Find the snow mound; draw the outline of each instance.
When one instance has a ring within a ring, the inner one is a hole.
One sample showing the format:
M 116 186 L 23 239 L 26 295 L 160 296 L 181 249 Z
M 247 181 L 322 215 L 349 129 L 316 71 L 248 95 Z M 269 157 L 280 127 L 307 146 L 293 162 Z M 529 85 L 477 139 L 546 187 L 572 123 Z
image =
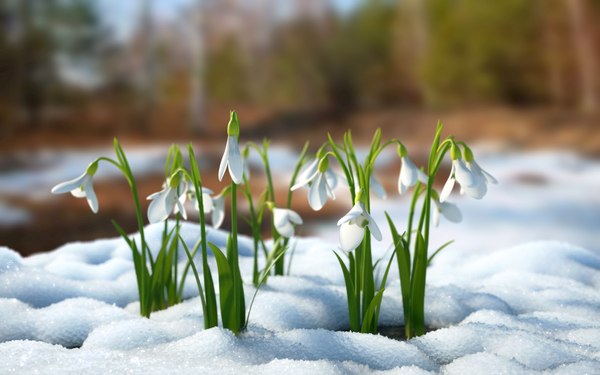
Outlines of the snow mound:
M 0 329 L 0 354 L 4 368 L 13 371 L 32 369 L 47 374 L 73 371 L 98 374 L 106 371 L 140 373 L 282 373 L 301 374 L 316 373 L 425 373 L 476 374 L 493 368 L 503 373 L 523 373 L 544 371 L 561 374 L 575 374 L 600 369 L 600 299 L 599 256 L 583 248 L 560 242 L 534 242 L 476 257 L 465 257 L 460 264 L 451 258 L 435 262 L 431 268 L 426 304 L 427 325 L 438 329 L 404 343 L 381 336 L 344 332 L 348 327 L 343 280 L 334 265 L 333 244 L 311 239 L 298 239 L 292 276 L 272 277 L 257 295 L 247 331 L 236 337 L 221 328 L 203 331 L 203 318 L 199 298 L 195 297 L 194 280 L 187 278 L 187 301 L 154 314 L 148 320 L 137 315 L 135 280 L 131 258 L 124 253 L 122 239 L 106 239 L 87 243 L 69 243 L 49 253 L 23 258 L 10 249 L 0 248 L 0 312 L 3 317 Z M 383 302 L 380 323 L 384 325 L 402 325 L 402 309 L 397 278 L 392 273 Z M 240 259 L 243 275 L 249 275 L 252 264 L 250 244 L 244 237 Z M 181 230 L 184 240 L 193 246 L 198 236 L 198 227 L 187 222 Z M 209 239 L 222 247 L 228 234 L 210 230 Z M 148 226 L 147 238 L 159 242 L 162 226 Z M 255 291 L 249 284 L 245 293 L 249 302 Z M 315 264 L 325 270 L 319 276 L 314 270 Z M 386 249 L 381 246 L 374 252 L 383 255 Z
M 256 297 L 247 330 L 237 337 L 222 328 L 203 330 L 203 316 L 193 276 L 188 273 L 184 290 L 185 301 L 144 319 L 138 316 L 137 291 L 130 248 L 119 238 L 67 244 L 53 251 L 24 258 L 2 246 L 0 252 L 0 372 L 55 374 L 59 373 L 208 374 L 469 374 L 588 374 L 600 373 L 600 208 L 597 191 L 600 181 L 600 163 L 587 161 L 570 154 L 542 153 L 497 157 L 481 157 L 481 164 L 501 181 L 501 186 L 490 186 L 489 196 L 480 202 L 455 196 L 466 220 L 459 226 L 443 223 L 432 238 L 432 249 L 451 238 L 457 241 L 434 259 L 427 276 L 426 323 L 433 330 L 422 336 L 402 343 L 379 335 L 349 333 L 344 280 L 332 250 L 337 250 L 337 227 L 323 224 L 317 238 L 292 239 L 294 258 L 289 276 L 271 277 Z M 397 327 L 403 323 L 402 304 L 396 266 L 392 266 L 382 304 L 380 325 Z M 384 223 L 384 210 L 402 227 L 408 208 L 402 199 L 373 200 L 372 215 L 377 222 Z M 255 291 L 249 278 L 253 264 L 252 241 L 240 236 L 240 268 L 246 283 L 246 299 L 249 303 Z M 158 249 L 164 225 L 151 225 L 144 230 L 154 255 Z M 384 232 L 383 242 L 374 242 L 373 259 L 390 258 L 390 234 Z M 199 226 L 185 222 L 180 234 L 190 248 L 198 241 Z M 209 229 L 207 239 L 223 248 L 229 233 Z M 43 175 L 33 182 L 45 186 L 57 176 Z M 0 186 L 3 191 L 22 185 L 24 176 L 14 176 L 22 182 Z M 181 249 L 178 261 L 182 267 L 188 259 Z M 210 268 L 216 269 L 214 258 L 209 255 Z

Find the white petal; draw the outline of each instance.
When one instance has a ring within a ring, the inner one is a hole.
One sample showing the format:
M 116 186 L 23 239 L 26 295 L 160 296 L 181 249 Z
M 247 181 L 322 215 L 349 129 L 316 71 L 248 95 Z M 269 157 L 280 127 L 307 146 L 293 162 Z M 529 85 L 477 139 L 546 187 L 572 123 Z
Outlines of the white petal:
M 471 163 L 471 167 L 472 171 L 474 169 L 478 171 L 485 179 L 487 183 L 496 184 L 498 183 L 497 179 L 494 177 L 488 172 L 482 168 L 473 160 Z
M 78 198 L 82 198 L 86 197 L 86 193 L 84 189 L 80 186 L 70 191 L 71 195 L 74 197 Z
M 412 186 L 416 183 L 417 179 L 417 173 L 418 169 L 411 160 L 406 157 L 401 157 L 401 166 L 400 177 L 402 184 L 408 187 Z
M 441 209 L 438 202 L 433 201 L 435 202 L 435 206 L 432 211 L 432 220 L 435 227 L 437 227 L 439 226 L 440 218 L 440 211 Z
M 424 184 L 427 184 L 428 182 L 428 176 L 423 171 L 419 169 L 417 172 L 417 179 Z
M 462 214 L 460 210 L 456 204 L 448 202 L 444 202 L 440 204 L 440 206 L 441 212 L 444 217 L 451 222 L 457 223 L 462 221 Z M 438 210 L 434 210 L 434 212 L 436 211 Z
M 336 174 L 330 169 L 328 168 L 325 172 L 325 174 L 329 187 L 333 190 L 337 187 L 338 183 L 338 178 Z
M 407 186 L 403 184 L 402 179 L 402 174 L 399 174 L 398 183 L 398 191 L 400 195 L 403 195 L 408 189 L 408 187 Z
M 298 225 L 303 224 L 303 220 L 302 219 L 298 213 L 292 210 L 288 210 L 288 215 L 289 221 L 293 223 Z
M 214 208 L 213 200 L 211 196 L 207 193 L 203 193 L 202 195 L 202 199 L 204 214 L 210 213 Z M 199 208 L 197 204 L 196 205 L 196 209 L 198 210 Z
M 340 227 L 340 233 L 339 240 L 341 249 L 345 251 L 351 251 L 355 249 L 359 246 L 363 239 L 364 235 L 364 229 L 357 225 L 344 222 Z
M 275 226 L 279 226 L 283 225 L 289 221 L 288 218 L 288 213 L 286 209 L 273 208 L 273 221 Z
M 322 173 L 318 173 L 317 177 L 313 182 L 310 188 L 308 195 L 309 204 L 312 209 L 316 211 L 320 210 L 323 207 L 327 200 L 327 186 Z
M 466 187 L 461 187 L 464 191 L 464 193 L 471 197 L 476 199 L 480 199 L 484 197 L 487 191 L 487 185 L 486 185 L 484 177 L 482 176 L 477 182 L 474 186 Z
M 330 199 L 335 200 L 336 198 L 332 188 L 329 184 L 328 180 L 325 175 L 325 177 L 322 179 L 326 182 L 324 184 L 327 195 Z
M 299 173 L 296 179 L 296 183 L 292 186 L 291 190 L 293 191 L 299 188 L 308 184 L 315 176 L 318 171 L 318 159 L 315 159 L 306 167 Z
M 168 217 L 169 213 L 166 209 L 166 205 L 167 191 L 163 189 L 151 202 L 148 208 L 148 218 L 150 223 L 157 223 L 163 221 Z
M 230 137 L 228 137 L 223 155 L 220 164 L 218 173 L 218 177 L 219 181 L 221 181 L 227 168 L 229 162 L 228 157 L 229 159 L 229 143 Z
M 382 239 L 382 235 L 380 230 L 374 219 L 366 212 L 362 215 L 365 216 L 368 221 L 368 226 L 370 231 L 373 236 L 377 241 L 381 241 Z
M 184 220 L 187 220 L 187 214 L 184 206 L 183 205 L 184 201 L 185 203 L 185 196 L 183 196 L 184 198 L 182 199 L 180 195 L 180 198 L 176 200 L 175 213 L 181 213 L 182 216 Z
M 384 188 L 378 180 L 372 175 L 370 179 L 370 183 L 372 191 L 373 191 L 376 196 L 382 199 L 386 199 L 387 196 Z
M 82 184 L 85 177 L 86 177 L 87 173 L 84 172 L 83 174 L 71 180 L 64 182 L 58 184 L 51 189 L 51 193 L 56 194 L 66 193 L 79 188 Z
M 343 223 L 348 222 L 361 216 L 365 212 L 364 207 L 361 202 L 357 202 L 345 216 L 340 219 L 337 223 L 338 226 L 342 225 Z
M 473 173 L 469 170 L 461 158 L 453 161 L 454 167 L 454 172 L 455 178 L 459 183 L 463 187 L 471 187 L 475 186 L 477 182 Z
M 145 199 L 149 200 L 152 200 L 156 198 L 164 189 L 163 190 L 153 193 L 146 197 L 148 198 Z
M 276 225 L 275 227 L 278 233 L 282 236 L 288 238 L 293 236 L 294 234 L 294 228 L 292 224 L 288 221 L 286 221 L 280 225 Z
M 440 202 L 444 202 L 449 196 L 453 188 L 455 183 L 455 179 L 453 178 L 452 173 L 451 173 L 443 188 L 439 197 L 440 201 Z
M 229 136 L 228 138 L 229 148 L 228 152 L 229 156 L 228 155 L 229 161 L 228 159 L 229 172 L 232 179 L 235 184 L 239 184 L 243 182 L 244 162 L 240 152 L 237 136 Z
M 98 202 L 92 183 L 92 176 L 88 175 L 83 185 L 83 189 L 87 198 L 87 200 L 88 204 L 93 212 L 96 213 L 98 212 Z
M 222 224 L 224 220 L 225 216 L 225 200 L 224 196 L 218 196 L 220 197 L 213 199 L 214 208 L 212 212 L 212 222 L 213 226 L 215 229 L 219 228 Z

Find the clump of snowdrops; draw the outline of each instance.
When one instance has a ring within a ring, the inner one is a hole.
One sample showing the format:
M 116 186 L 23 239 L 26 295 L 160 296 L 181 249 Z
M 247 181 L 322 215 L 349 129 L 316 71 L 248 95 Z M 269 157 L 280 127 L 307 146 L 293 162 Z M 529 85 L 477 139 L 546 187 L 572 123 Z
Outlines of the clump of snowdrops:
M 459 184 L 463 193 L 478 199 L 485 195 L 488 183 L 496 183 L 495 179 L 477 164 L 469 147 L 450 136 L 441 141 L 442 126 L 438 123 L 426 169 L 419 169 L 409 158 L 406 146 L 395 138 L 382 144 L 381 132 L 377 129 L 365 159 L 359 163 L 350 131 L 345 133 L 341 143 L 336 143 L 332 137 L 318 149 L 313 160 L 308 164 L 308 142 L 303 148 L 292 174 L 285 205 L 278 205 L 269 162 L 269 140 L 264 140 L 261 146 L 251 142 L 240 148 L 240 126 L 237 114 L 232 110 L 227 129 L 227 140 L 218 173 L 220 182 L 227 173 L 231 182 L 217 194 L 204 186 L 192 144 L 187 147 L 189 161 L 187 166 L 179 146 L 171 145 L 165 163 L 165 180 L 160 191 L 149 196 L 148 223 L 163 223 L 162 242 L 154 257 L 144 233 L 144 218 L 134 177 L 124 151 L 116 138 L 114 144 L 116 159 L 100 157 L 93 161 L 82 175 L 53 187 L 52 193 L 70 192 L 74 197 L 85 198 L 94 213 L 98 212 L 98 203 L 92 183 L 100 162 L 109 163 L 122 172 L 130 187 L 137 219 L 139 239 L 126 234 L 119 224 L 113 221 L 115 227 L 131 249 L 137 281 L 141 316 L 149 317 L 152 312 L 181 302 L 187 273 L 192 270 L 202 305 L 205 329 L 218 326 L 220 310 L 221 325 L 237 334 L 246 327 L 254 298 L 271 273 L 279 275 L 289 274 L 292 256 L 285 265 L 285 257 L 296 229 L 303 221 L 299 214 L 291 209 L 293 192 L 303 187 L 308 188 L 308 203 L 313 210 L 321 210 L 329 199 L 335 199 L 334 191 L 341 183 L 349 189 L 352 207 L 338 222 L 340 237 L 339 249 L 335 253 L 343 273 L 346 286 L 350 330 L 358 332 L 377 333 L 381 304 L 389 271 L 395 256 L 399 272 L 406 336 L 410 338 L 424 333 L 424 299 L 427 268 L 434 256 L 453 241 L 451 241 L 429 254 L 430 223 L 438 224 L 440 215 L 453 222 L 460 222 L 462 216 L 457 206 L 447 200 L 455 184 Z M 385 259 L 383 277 L 376 284 L 375 269 L 379 262 L 373 262 L 371 236 L 378 241 L 382 240 L 381 229 L 370 214 L 371 193 L 385 199 L 386 192 L 374 175 L 374 167 L 378 156 L 389 146 L 396 146 L 401 166 L 398 181 L 398 193 L 404 195 L 413 188 L 407 227 L 401 233 L 387 211 L 386 216 L 393 240 L 391 257 Z M 246 310 L 244 284 L 239 265 L 238 236 L 238 189 L 240 185 L 247 202 L 254 250 L 252 281 L 256 289 L 251 303 Z M 253 197 L 249 182 L 250 174 L 247 162 L 251 150 L 257 151 L 264 167 L 267 187 L 257 199 Z M 180 236 L 181 219 L 187 220 L 185 204 L 188 199 L 199 212 L 199 237 L 191 249 Z M 205 215 L 210 214 L 213 228 L 219 228 L 225 217 L 225 202 L 229 197 L 231 228 L 224 250 L 208 241 Z M 440 194 L 434 189 L 433 183 L 447 153 L 452 158 L 452 170 Z M 219 309 L 211 270 L 208 260 L 210 250 L 216 262 L 219 285 Z M 273 241 L 268 247 L 260 231 L 265 217 L 269 217 Z M 179 271 L 179 253 L 182 249 L 185 253 L 186 265 Z M 330 165 L 330 160 L 336 161 L 343 173 L 341 178 Z M 201 253 L 201 273 L 193 260 Z M 169 226 L 167 218 L 175 216 L 174 224 Z M 261 268 L 258 255 L 262 252 L 264 260 Z

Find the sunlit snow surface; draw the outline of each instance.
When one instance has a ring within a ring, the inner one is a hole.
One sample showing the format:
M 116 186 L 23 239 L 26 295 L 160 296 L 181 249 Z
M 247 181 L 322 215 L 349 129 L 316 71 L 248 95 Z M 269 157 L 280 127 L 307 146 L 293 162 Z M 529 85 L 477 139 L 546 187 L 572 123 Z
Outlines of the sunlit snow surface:
M 220 328 L 203 331 L 201 306 L 191 274 L 187 280 L 184 303 L 153 314 L 151 320 L 138 317 L 135 279 L 130 251 L 121 239 L 104 239 L 87 243 L 70 243 L 48 253 L 22 258 L 10 249 L 0 247 L 0 373 L 87 374 L 125 373 L 144 374 L 187 373 L 313 374 L 378 373 L 422 374 L 443 372 L 452 374 L 529 373 L 571 374 L 600 373 L 600 200 L 600 164 L 567 154 L 539 153 L 505 157 L 482 156 L 479 163 L 501 180 L 481 202 L 456 196 L 451 197 L 463 210 L 464 222 L 458 225 L 443 221 L 431 234 L 436 245 L 453 238 L 457 241 L 435 259 L 429 271 L 426 310 L 427 325 L 438 330 L 404 343 L 380 336 L 343 332 L 348 328 L 345 292 L 341 272 L 331 250 L 336 248 L 336 224 L 323 224 L 319 238 L 298 239 L 290 276 L 272 277 L 256 298 L 247 331 L 238 337 Z M 399 325 L 403 320 L 397 273 L 393 268 L 382 306 L 381 325 Z M 373 215 L 384 229 L 383 210 L 386 209 L 402 228 L 406 213 L 406 200 L 374 201 Z M 252 266 L 252 253 L 249 240 L 241 237 L 240 263 L 247 282 Z M 181 233 L 190 246 L 197 240 L 198 226 L 186 222 Z M 385 233 L 382 243 L 374 242 L 376 258 L 387 254 L 390 235 Z M 160 240 L 162 226 L 148 226 L 147 238 L 154 245 Z M 226 233 L 209 230 L 209 240 L 223 247 Z M 247 285 L 246 300 L 250 301 L 255 289 Z

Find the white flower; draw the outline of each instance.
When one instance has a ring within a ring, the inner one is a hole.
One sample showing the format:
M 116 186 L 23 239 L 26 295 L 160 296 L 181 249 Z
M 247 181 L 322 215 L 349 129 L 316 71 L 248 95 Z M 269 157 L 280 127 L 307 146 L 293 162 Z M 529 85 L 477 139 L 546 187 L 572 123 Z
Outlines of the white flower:
M 225 194 L 220 194 L 217 196 L 212 198 L 212 213 L 211 217 L 212 223 L 214 228 L 217 229 L 221 226 L 224 220 L 225 216 Z
M 328 170 L 326 162 L 324 168 L 319 168 L 318 166 L 320 162 L 316 160 L 312 163 L 297 177 L 297 183 L 290 188 L 293 191 L 301 187 L 309 185 L 310 189 L 308 193 L 308 198 L 309 204 L 313 210 L 318 211 L 324 206 L 328 198 L 335 199 L 335 194 L 333 193 L 333 189 L 337 183 L 337 178 L 334 173 Z M 319 169 L 324 169 L 324 171 L 320 171 Z
M 440 197 L 440 202 L 444 202 L 450 194 L 457 180 L 463 191 L 473 198 L 482 198 L 480 182 L 470 170 L 466 166 L 462 159 L 457 159 L 452 161 L 452 165 L 449 177 L 442 190 Z
M 212 213 L 211 218 L 213 226 L 215 229 L 219 228 L 222 224 L 224 220 L 225 214 L 225 198 L 223 194 L 219 194 L 218 196 L 212 197 L 213 191 L 210 189 L 203 187 L 202 190 L 202 198 L 203 208 L 204 214 Z M 192 199 L 194 207 L 199 211 L 199 207 L 195 195 L 196 194 L 192 194 Z
M 377 197 L 381 199 L 386 199 L 387 197 L 386 191 L 382 185 L 374 175 L 371 175 L 370 180 L 370 188 Z
M 405 193 L 409 189 L 407 188 L 414 186 L 418 180 L 426 184 L 427 182 L 427 176 L 419 169 L 416 166 L 406 155 L 401 158 L 401 167 L 398 180 L 398 190 L 401 195 Z
M 360 245 L 364 237 L 365 227 L 368 227 L 371 233 L 376 240 L 381 241 L 382 237 L 380 230 L 373 219 L 365 209 L 364 205 L 360 202 L 357 202 L 347 214 L 338 221 L 337 225 L 340 226 L 340 237 L 339 237 L 341 249 L 345 251 L 351 251 Z
M 234 135 L 229 135 L 227 141 L 222 159 L 220 165 L 218 175 L 220 182 L 227 168 L 232 179 L 235 184 L 243 183 L 244 163 L 240 152 L 238 140 L 238 136 Z
M 284 237 L 288 238 L 294 235 L 294 225 L 299 225 L 303 223 L 303 222 L 299 214 L 294 211 L 289 209 L 277 208 L 273 208 L 273 220 L 275 228 L 280 235 Z
M 83 174 L 76 178 L 59 184 L 53 187 L 51 191 L 54 194 L 58 194 L 70 192 L 75 198 L 86 198 L 89 206 L 94 213 L 98 213 L 98 201 L 92 184 L 93 176 L 89 168 Z
M 449 222 L 457 223 L 462 221 L 462 214 L 457 205 L 449 202 L 440 202 L 436 199 L 433 199 L 434 205 L 434 209 L 432 212 L 432 216 L 433 222 L 436 227 L 439 225 L 440 214 L 444 216 Z
M 148 218 L 150 223 L 156 223 L 166 220 L 171 213 L 181 213 L 183 218 L 187 220 L 187 215 L 184 207 L 183 206 L 186 198 L 187 184 L 183 181 L 176 187 L 172 187 L 168 180 L 161 191 L 154 193 L 147 197 L 151 202 L 148 208 Z

